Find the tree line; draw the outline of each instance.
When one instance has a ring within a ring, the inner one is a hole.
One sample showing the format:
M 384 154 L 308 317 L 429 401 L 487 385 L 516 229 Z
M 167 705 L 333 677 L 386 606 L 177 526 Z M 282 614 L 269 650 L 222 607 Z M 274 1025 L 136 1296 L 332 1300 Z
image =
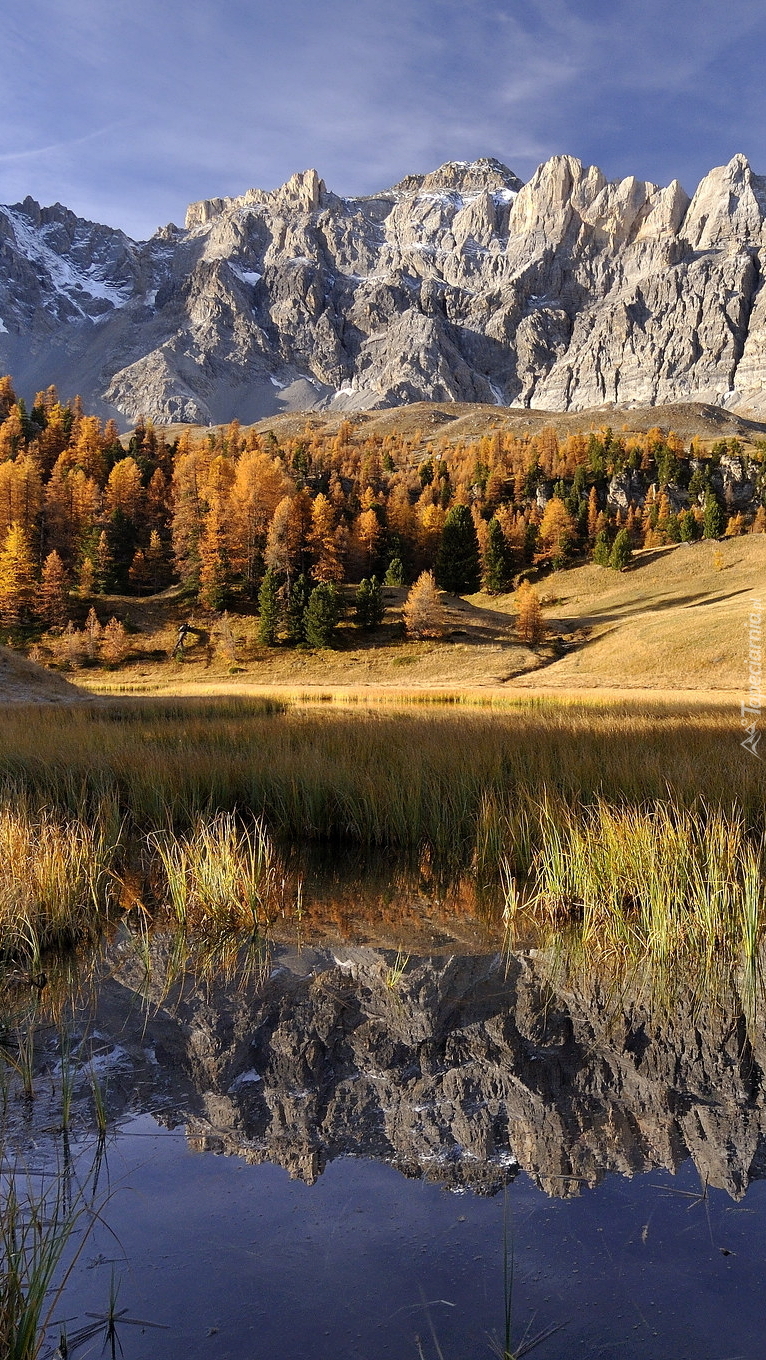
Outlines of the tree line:
M 437 587 L 455 593 L 506 592 L 532 572 L 587 559 L 620 569 L 636 548 L 766 530 L 766 484 L 760 448 L 746 455 L 736 440 L 721 441 L 707 452 L 657 428 L 642 435 L 618 436 L 610 428 L 560 439 L 552 427 L 528 436 L 500 428 L 479 439 L 365 432 L 366 418 L 342 419 L 334 431 L 308 416 L 303 430 L 288 437 L 231 424 L 211 430 L 189 428 L 173 439 L 144 419 L 124 440 L 114 423 L 86 413 L 80 401 L 62 402 L 53 386 L 38 394 L 29 410 L 7 377 L 0 379 L 0 623 L 5 629 L 66 626 L 72 592 L 89 601 L 101 595 L 146 595 L 180 582 L 204 607 L 218 611 L 238 602 L 259 609 L 263 640 L 311 641 L 321 635 L 339 608 L 339 587 L 357 585 L 357 619 L 372 628 L 381 611 L 381 585 L 409 585 L 431 571 Z M 746 509 L 736 507 L 721 468 L 739 459 L 754 492 Z

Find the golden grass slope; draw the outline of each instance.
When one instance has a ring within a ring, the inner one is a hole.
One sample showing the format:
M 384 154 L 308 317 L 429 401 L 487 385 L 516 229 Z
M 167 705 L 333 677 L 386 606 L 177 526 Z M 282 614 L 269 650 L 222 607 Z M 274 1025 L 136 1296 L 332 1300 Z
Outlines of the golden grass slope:
M 534 676 L 535 685 L 574 687 L 612 687 L 679 690 L 744 691 L 748 688 L 748 640 L 746 624 L 755 598 L 766 600 L 766 535 L 751 535 L 718 542 L 708 541 L 640 552 L 628 570 L 620 573 L 592 564 L 553 574 L 540 586 L 541 594 L 553 601 L 545 610 L 548 623 L 569 647 L 568 653 Z M 530 683 L 531 677 L 517 677 L 513 685 Z
M 571 434 L 588 432 L 610 426 L 619 434 L 645 432 L 655 427 L 673 431 L 684 439 L 695 435 L 703 443 L 734 436 L 750 443 L 766 434 L 766 424 L 708 404 L 696 403 L 625 408 L 609 404 L 577 412 L 561 412 L 503 407 L 482 403 L 438 402 L 418 402 L 401 406 L 361 412 L 333 411 L 313 411 L 276 414 L 255 423 L 254 428 L 263 433 L 273 431 L 279 439 L 297 438 L 308 427 L 329 436 L 336 434 L 342 423 L 350 420 L 359 437 L 394 434 L 412 438 L 419 433 L 427 440 L 436 442 L 475 439 L 499 429 L 524 437 L 538 433 L 544 428 L 553 427 L 562 439 Z M 188 428 L 202 437 L 210 433 L 209 427 L 184 425 L 179 423 L 162 427 L 165 438 L 170 442 Z M 129 432 L 120 437 L 126 448 L 130 438 Z
M 447 636 L 441 641 L 414 642 L 402 636 L 401 611 L 407 590 L 386 589 L 386 620 L 371 634 L 362 633 L 353 625 L 350 589 L 348 618 L 339 631 L 337 648 L 320 651 L 259 645 L 255 616 L 232 613 L 230 622 L 235 641 L 235 657 L 221 647 L 217 619 L 203 614 L 178 587 L 148 599 L 105 597 L 94 600 L 99 617 L 130 615 L 133 628 L 131 658 L 117 670 L 87 669 L 72 673 L 80 693 L 186 694 L 347 693 L 352 697 L 440 692 L 494 698 L 530 690 L 568 692 L 650 692 L 655 696 L 717 697 L 728 704 L 748 687 L 746 619 L 760 591 L 766 600 L 766 534 L 642 551 L 624 573 L 587 563 L 543 578 L 537 584 L 552 639 L 535 652 L 517 642 L 513 629 L 514 596 L 447 597 Z M 0 699 L 71 698 L 66 681 L 5 652 L 16 678 L 0 669 Z M 207 641 L 188 646 L 182 663 L 171 658 L 179 622 L 189 618 L 206 630 Z M 557 656 L 556 640 L 567 650 Z
M 0 703 L 70 703 L 88 696 L 62 677 L 38 665 L 6 647 L 0 647 Z

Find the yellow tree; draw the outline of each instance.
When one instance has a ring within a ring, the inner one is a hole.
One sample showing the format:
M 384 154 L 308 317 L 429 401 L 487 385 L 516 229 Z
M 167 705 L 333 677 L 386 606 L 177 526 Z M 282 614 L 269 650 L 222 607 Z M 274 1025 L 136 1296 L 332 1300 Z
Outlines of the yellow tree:
M 588 501 L 587 534 L 589 540 L 595 539 L 597 528 L 597 522 L 599 514 L 598 499 L 596 487 L 592 486 L 589 494 Z
M 22 412 L 18 404 L 13 404 L 5 420 L 0 425 L 0 460 L 14 458 L 25 446 L 26 442 Z
M 228 536 L 230 516 L 230 499 L 235 476 L 234 466 L 230 459 L 218 454 L 211 462 L 206 479 L 203 494 L 207 509 L 204 526 L 199 545 L 199 597 L 201 602 L 211 609 L 221 609 L 231 584 L 228 548 Z
M 91 531 L 100 510 L 101 494 L 97 484 L 80 469 L 72 470 L 67 452 L 60 455 L 45 489 L 45 520 L 47 549 L 58 551 L 66 564 L 71 564 L 76 557 L 82 541 Z
M 518 637 L 524 642 L 531 646 L 538 645 L 545 637 L 545 625 L 542 615 L 539 597 L 535 588 L 525 581 L 518 588 L 515 601 L 516 611 L 515 625 Z
M 427 571 L 422 573 L 409 592 L 403 611 L 403 619 L 408 635 L 417 639 L 438 638 L 443 635 L 445 624 L 445 613 L 433 571 Z
M 420 509 L 420 544 L 422 557 L 425 562 L 434 563 L 438 550 L 445 521 L 445 512 L 439 504 L 427 503 Z
M 279 573 L 285 574 L 289 578 L 296 570 L 300 570 L 312 525 L 312 511 L 311 498 L 305 490 L 300 490 L 294 496 L 286 495 L 279 503 L 268 531 L 265 555 L 266 565 Z
M 153 529 L 162 530 L 166 528 L 169 515 L 169 489 L 168 482 L 161 468 L 156 468 L 146 488 L 145 501 L 146 518 Z
M 47 556 L 43 565 L 41 580 L 37 593 L 36 606 L 36 614 L 50 627 L 63 627 L 67 619 L 68 605 L 68 584 L 66 572 L 58 552 L 54 551 Z
M 7 375 L 0 377 L 0 420 L 4 420 L 9 414 L 11 410 L 16 403 L 16 396 L 10 376 Z
M 43 402 L 47 421 L 45 429 L 40 433 L 39 440 L 41 464 L 44 474 L 50 474 L 58 458 L 69 447 L 70 423 L 68 410 L 56 400 L 48 407 L 47 401 L 48 393 L 56 389 L 48 389 Z
M 314 560 L 311 570 L 311 575 L 314 580 L 321 582 L 339 582 L 343 580 L 344 570 L 337 533 L 336 515 L 332 504 L 324 494 L 319 493 L 313 502 L 312 513 L 312 524 L 308 541 Z
M 30 611 L 34 592 L 34 564 L 28 540 L 21 526 L 14 523 L 7 532 L 0 555 L 0 619 L 5 626 L 14 626 L 20 623 Z
M 152 529 L 145 555 L 147 578 L 150 590 L 159 592 L 167 583 L 169 578 L 167 554 L 165 547 L 157 530 Z
M 372 507 L 363 510 L 354 522 L 353 537 L 357 555 L 360 560 L 363 575 L 367 576 L 374 570 L 375 560 L 382 535 L 382 530 L 379 518 Z
M 75 466 L 79 468 L 89 477 L 93 478 L 102 487 L 106 478 L 107 465 L 104 453 L 104 444 L 101 423 L 97 416 L 83 416 L 73 427 L 71 446 Z
M 12 478 L 13 520 L 21 525 L 25 532 L 31 537 L 36 529 L 43 502 L 42 480 L 39 468 L 33 458 L 27 455 L 18 456 L 12 466 Z
M 135 460 L 131 457 L 127 457 L 114 464 L 106 484 L 105 499 L 106 510 L 111 516 L 118 509 L 135 524 L 139 523 L 144 497 L 140 470 Z
M 199 580 L 199 545 L 204 526 L 205 507 L 201 491 L 204 486 L 210 456 L 207 450 L 191 449 L 188 435 L 185 431 L 181 438 L 173 472 L 172 495 L 173 509 L 172 540 L 176 569 L 183 583 L 188 586 L 197 585 Z
M 251 593 L 261 573 L 268 531 L 280 501 L 285 497 L 295 493 L 295 484 L 285 473 L 281 460 L 273 458 L 259 448 L 244 451 L 238 460 L 231 495 L 231 511 L 228 548 L 233 572 L 242 579 L 247 591 Z
M 553 497 L 547 502 L 539 530 L 538 540 L 542 548 L 541 556 L 552 561 L 554 564 L 563 563 L 571 550 L 575 535 L 575 528 L 573 520 L 562 500 L 557 497 Z
M 38 466 L 30 455 L 22 454 L 15 459 L 0 463 L 0 542 L 4 539 L 11 525 L 15 523 L 20 525 L 31 541 L 34 540 L 43 501 L 42 480 Z

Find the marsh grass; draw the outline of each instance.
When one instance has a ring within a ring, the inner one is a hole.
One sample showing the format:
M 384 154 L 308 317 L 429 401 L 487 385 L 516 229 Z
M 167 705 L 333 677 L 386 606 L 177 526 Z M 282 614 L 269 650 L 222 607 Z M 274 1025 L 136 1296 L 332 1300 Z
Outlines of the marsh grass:
M 0 945 L 6 955 L 23 957 L 36 967 L 44 951 L 95 938 L 111 901 L 111 870 L 117 838 L 106 829 L 109 818 L 109 799 L 93 823 L 63 817 L 47 810 L 32 811 L 22 792 L 6 787 L 0 790 Z
M 0 1352 L 5 1360 L 36 1360 L 42 1352 L 54 1312 L 87 1239 L 88 1232 L 103 1206 L 96 1203 L 94 1187 L 90 1177 L 73 1187 L 71 1168 L 60 1167 L 44 1173 L 35 1173 L 4 1164 L 0 1173 L 2 1204 L 0 1210 L 0 1253 L 4 1262 L 0 1278 Z
M 261 935 L 288 892 L 279 849 L 309 843 L 429 858 L 446 875 L 471 869 L 479 884 L 505 876 L 523 885 L 538 921 L 565 932 L 576 928 L 584 948 L 670 962 L 679 950 L 696 953 L 711 970 L 724 952 L 737 955 L 756 985 L 762 929 L 766 774 L 761 763 L 742 751 L 731 715 L 711 705 L 690 712 L 667 704 L 584 703 L 528 698 L 500 710 L 429 704 L 347 711 L 330 704 L 309 709 L 242 699 L 119 701 L 69 708 L 30 709 L 6 717 L 0 738 L 0 939 L 5 950 L 31 960 L 52 944 L 91 938 L 120 899 L 169 913 L 184 932 L 214 933 L 229 951 L 237 931 Z

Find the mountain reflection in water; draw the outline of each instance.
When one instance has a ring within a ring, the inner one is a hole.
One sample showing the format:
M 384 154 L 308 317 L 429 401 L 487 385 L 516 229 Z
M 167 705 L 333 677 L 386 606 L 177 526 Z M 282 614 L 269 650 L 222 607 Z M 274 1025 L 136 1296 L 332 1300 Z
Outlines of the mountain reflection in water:
M 149 1111 L 166 1126 L 184 1124 L 192 1147 L 238 1154 L 252 1163 L 273 1162 L 312 1183 L 330 1161 L 348 1153 L 382 1159 L 407 1174 L 491 1194 L 523 1169 L 551 1196 L 568 1197 L 613 1171 L 628 1176 L 660 1166 L 674 1171 L 690 1156 L 703 1182 L 739 1197 L 766 1169 L 763 1024 L 748 1024 L 739 1006 L 676 995 L 673 1007 L 664 1014 L 637 1000 L 617 1000 L 598 988 L 556 989 L 544 954 L 529 950 L 504 955 L 496 951 L 408 953 L 364 945 L 271 946 L 263 977 L 248 981 L 178 977 L 168 991 L 163 985 L 171 943 L 158 937 L 150 944 L 152 983 L 130 944 L 116 942 L 92 1013 L 76 1024 L 99 1045 L 108 1074 L 110 1115 Z

